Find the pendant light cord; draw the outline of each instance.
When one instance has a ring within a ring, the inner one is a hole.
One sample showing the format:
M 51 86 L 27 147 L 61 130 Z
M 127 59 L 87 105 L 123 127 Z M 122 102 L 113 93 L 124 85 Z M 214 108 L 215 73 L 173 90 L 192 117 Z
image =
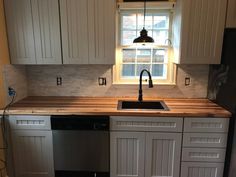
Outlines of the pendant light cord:
M 144 27 L 145 29 L 145 24 L 146 12 L 146 0 L 144 0 Z

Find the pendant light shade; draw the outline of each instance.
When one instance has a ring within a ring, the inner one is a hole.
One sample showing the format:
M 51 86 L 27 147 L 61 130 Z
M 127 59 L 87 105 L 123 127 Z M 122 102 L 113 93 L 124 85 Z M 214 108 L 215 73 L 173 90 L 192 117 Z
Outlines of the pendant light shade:
M 140 36 L 138 38 L 134 39 L 133 43 L 154 43 L 154 39 L 152 37 L 148 36 L 148 32 L 145 28 L 145 24 L 146 10 L 146 0 L 144 0 L 144 26 L 142 30 L 140 32 Z
M 143 27 L 142 31 L 140 31 L 140 36 L 138 38 L 134 39 L 133 43 L 154 43 L 154 41 L 152 37 L 148 36 L 148 31 Z

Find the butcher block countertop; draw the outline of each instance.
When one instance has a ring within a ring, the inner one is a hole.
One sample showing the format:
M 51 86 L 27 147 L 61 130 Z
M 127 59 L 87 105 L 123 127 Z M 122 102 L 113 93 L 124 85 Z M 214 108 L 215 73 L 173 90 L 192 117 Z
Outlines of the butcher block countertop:
M 135 100 L 138 98 L 120 97 L 28 97 L 24 99 L 12 105 L 12 106 L 7 112 L 8 114 L 15 115 L 94 115 L 125 116 L 146 116 L 181 117 L 224 117 L 226 118 L 231 117 L 231 113 L 216 104 L 212 102 L 207 99 L 172 99 L 144 98 L 144 100 L 164 100 L 170 111 L 140 110 L 117 110 L 117 106 L 118 100 Z

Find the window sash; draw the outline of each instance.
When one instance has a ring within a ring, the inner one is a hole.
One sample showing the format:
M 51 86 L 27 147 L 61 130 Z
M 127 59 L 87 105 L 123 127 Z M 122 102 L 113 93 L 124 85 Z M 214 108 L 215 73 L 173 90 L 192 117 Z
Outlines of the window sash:
M 125 30 L 129 31 L 133 31 L 136 32 L 136 35 L 139 35 L 139 29 L 137 29 L 137 25 L 135 29 L 126 28 L 122 29 L 123 24 L 122 23 L 122 15 L 127 15 L 131 14 L 136 13 L 136 18 L 138 13 L 142 14 L 144 10 L 120 10 L 119 13 L 119 27 L 118 34 L 119 38 L 117 47 L 117 62 L 115 67 L 114 65 L 114 70 L 116 70 L 115 74 L 113 75 L 114 83 L 121 84 L 137 84 L 140 77 L 135 75 L 130 77 L 128 76 L 122 76 L 122 64 L 145 64 L 145 62 L 141 63 L 127 62 L 123 62 L 123 57 L 122 50 L 125 49 L 132 49 L 135 47 L 132 45 L 122 45 L 122 41 L 123 37 L 122 35 Z M 157 31 L 164 30 L 168 31 L 168 39 L 165 45 L 161 45 L 153 44 L 153 49 L 151 50 L 158 49 L 163 49 L 167 50 L 167 60 L 164 60 L 164 62 L 152 62 L 153 65 L 154 64 L 162 64 L 166 67 L 163 68 L 166 70 L 164 74 L 165 77 L 155 77 L 154 75 L 153 79 L 154 83 L 161 83 L 163 84 L 168 83 L 173 83 L 174 80 L 176 67 L 175 66 L 171 61 L 171 53 L 172 49 L 171 42 L 168 40 L 171 39 L 172 16 L 172 12 L 168 9 L 163 9 L 165 10 L 158 10 L 158 12 L 155 11 L 157 10 L 149 10 L 148 13 L 153 13 L 153 15 L 165 15 L 169 17 L 169 29 L 165 28 L 155 29 L 157 28 L 151 29 L 152 30 Z M 150 31 L 151 30 L 149 28 L 148 31 Z M 137 20 L 136 19 L 136 24 L 137 24 Z M 152 64 L 150 63 L 146 63 L 149 64 Z

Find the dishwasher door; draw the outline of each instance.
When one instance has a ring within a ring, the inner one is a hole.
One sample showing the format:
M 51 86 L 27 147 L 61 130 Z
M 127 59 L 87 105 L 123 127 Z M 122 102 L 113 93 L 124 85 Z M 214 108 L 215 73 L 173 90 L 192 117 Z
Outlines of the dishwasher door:
M 55 171 L 56 176 L 77 176 L 75 177 L 84 176 L 92 176 L 90 175 L 84 175 L 87 174 L 96 174 L 94 176 L 105 176 L 109 175 L 109 131 L 91 131 L 87 130 L 83 131 L 71 130 L 53 130 L 54 161 Z

